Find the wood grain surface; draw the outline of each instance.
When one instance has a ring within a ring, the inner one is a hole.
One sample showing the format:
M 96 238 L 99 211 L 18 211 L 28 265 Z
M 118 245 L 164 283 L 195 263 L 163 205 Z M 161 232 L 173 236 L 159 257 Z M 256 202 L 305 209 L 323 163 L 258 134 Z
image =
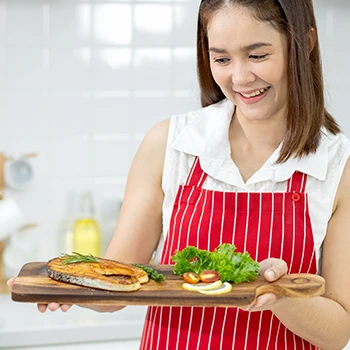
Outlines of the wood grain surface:
M 286 275 L 276 282 L 270 283 L 260 277 L 255 281 L 250 283 L 234 284 L 232 290 L 228 293 L 214 296 L 204 295 L 197 292 L 186 291 L 181 287 L 184 282 L 182 278 L 173 274 L 171 265 L 151 265 L 154 269 L 164 274 L 166 278 L 165 282 L 157 283 L 152 280 L 142 286 L 140 290 L 132 292 L 115 292 L 99 290 L 56 281 L 49 278 L 46 269 L 46 262 L 31 262 L 23 266 L 11 290 L 12 300 L 19 302 L 46 303 L 53 302 L 71 304 L 118 305 L 142 305 L 165 306 L 235 306 L 240 307 L 252 304 L 258 295 L 271 292 L 278 295 L 299 298 L 305 298 L 317 296 L 324 294 L 325 280 L 320 276 L 308 274 L 296 274 Z

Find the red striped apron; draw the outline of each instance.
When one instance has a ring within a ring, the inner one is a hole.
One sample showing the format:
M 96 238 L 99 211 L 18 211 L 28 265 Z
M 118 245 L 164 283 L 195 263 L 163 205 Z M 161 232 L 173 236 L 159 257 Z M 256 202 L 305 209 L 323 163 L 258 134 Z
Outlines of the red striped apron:
M 260 261 L 270 257 L 280 258 L 287 262 L 290 273 L 316 273 L 316 261 L 313 236 L 308 207 L 308 196 L 304 193 L 307 175 L 296 171 L 288 182 L 286 192 L 269 193 L 223 192 L 201 189 L 207 175 L 201 168 L 197 157 L 194 162 L 185 185 L 180 185 L 175 201 L 167 237 L 165 241 L 161 259 L 162 264 L 172 264 L 171 257 L 175 251 L 190 245 L 211 251 L 222 243 L 234 243 L 240 252 L 248 251 L 253 259 Z M 270 311 L 256 312 L 249 312 L 236 308 L 208 307 L 149 307 L 147 314 L 140 347 L 141 350 L 180 350 L 187 349 L 194 350 L 245 349 L 249 350 L 284 349 L 317 349 L 312 345 L 286 329 Z

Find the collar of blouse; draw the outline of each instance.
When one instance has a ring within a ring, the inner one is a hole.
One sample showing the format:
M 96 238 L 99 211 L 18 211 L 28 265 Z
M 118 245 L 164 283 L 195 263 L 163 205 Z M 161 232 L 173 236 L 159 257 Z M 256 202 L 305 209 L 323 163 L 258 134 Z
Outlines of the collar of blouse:
M 202 169 L 210 176 L 233 185 L 237 185 L 237 181 L 242 181 L 238 169 L 232 160 L 230 154 L 230 147 L 227 135 L 232 115 L 234 110 L 234 106 L 231 101 L 225 99 L 217 103 L 202 109 L 189 113 L 189 117 L 190 121 L 174 140 L 172 144 L 172 148 L 187 154 L 199 157 Z M 320 145 L 315 153 L 303 158 L 290 158 L 287 162 L 280 164 L 275 163 L 279 153 L 280 145 L 274 152 L 260 169 L 249 179 L 245 185 L 248 185 L 270 180 L 277 182 L 285 181 L 290 178 L 295 171 L 299 171 L 316 178 L 320 180 L 325 180 L 328 166 L 328 149 L 332 142 L 335 136 L 323 129 L 322 138 Z

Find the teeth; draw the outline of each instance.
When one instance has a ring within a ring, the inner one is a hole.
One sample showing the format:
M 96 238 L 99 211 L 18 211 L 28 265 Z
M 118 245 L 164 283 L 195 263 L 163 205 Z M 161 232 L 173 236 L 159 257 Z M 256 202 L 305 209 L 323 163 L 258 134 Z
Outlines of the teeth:
M 245 94 L 241 93 L 241 95 L 247 98 L 249 98 L 257 96 L 268 90 L 268 88 L 264 88 L 259 90 L 258 90 L 250 94 Z

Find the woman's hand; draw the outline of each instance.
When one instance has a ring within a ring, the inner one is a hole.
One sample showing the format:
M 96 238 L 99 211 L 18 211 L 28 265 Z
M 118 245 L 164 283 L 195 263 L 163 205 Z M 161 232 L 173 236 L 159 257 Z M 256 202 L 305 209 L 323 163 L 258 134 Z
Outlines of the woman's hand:
M 84 308 L 90 309 L 94 311 L 104 313 L 109 312 L 113 312 L 118 311 L 124 308 L 125 306 L 102 305 L 81 305 L 77 304 L 77 306 Z M 68 311 L 71 307 L 73 305 L 63 304 L 54 303 L 51 303 L 47 304 L 37 304 L 37 307 L 39 311 L 43 313 L 48 309 L 51 311 L 55 311 L 59 309 L 60 309 L 64 312 Z
M 51 311 L 55 311 L 59 309 L 60 309 L 64 312 L 68 311 L 72 305 L 64 304 L 52 303 L 48 303 L 50 304 L 37 304 L 37 307 L 40 312 L 43 313 L 48 309 Z M 15 277 L 11 277 L 7 282 L 7 284 L 10 288 L 11 289 L 15 281 Z
M 60 304 L 56 303 L 52 302 L 54 303 L 44 304 L 37 304 L 37 309 L 38 307 L 39 312 L 44 313 L 47 309 L 51 311 L 55 311 L 59 309 L 64 312 L 68 311 L 71 307 L 73 305 L 65 304 Z
M 68 311 L 71 307 L 73 305 L 56 303 L 52 302 L 54 303 L 42 304 L 37 304 L 37 306 L 38 310 L 42 313 L 46 312 L 47 310 L 54 311 L 58 310 L 59 309 L 64 312 Z M 107 306 L 91 305 L 77 305 L 84 308 L 88 308 L 95 311 L 100 312 L 112 312 L 120 310 L 124 308 L 124 306 L 113 306 L 105 305 Z M 11 289 L 15 281 L 15 277 L 11 277 L 7 282 L 7 284 Z
M 63 312 L 65 312 L 69 310 L 72 305 L 61 304 L 55 303 L 51 303 L 47 304 L 37 304 L 37 306 L 38 310 L 42 313 L 46 311 L 48 309 L 51 311 L 55 311 L 60 308 Z M 11 289 L 15 281 L 15 277 L 11 277 L 7 282 L 7 284 Z
M 125 306 L 102 305 L 81 305 L 77 304 L 77 306 L 84 308 L 86 308 L 94 311 L 103 313 L 112 312 L 118 311 L 124 308 Z M 43 313 L 48 309 L 51 311 L 55 311 L 59 309 L 60 309 L 64 312 L 68 311 L 71 307 L 73 305 L 63 304 L 54 303 L 51 303 L 47 304 L 37 304 L 37 307 L 39 311 Z
M 269 258 L 264 260 L 260 262 L 260 275 L 265 277 L 266 281 L 272 282 L 277 280 L 287 273 L 288 269 L 286 262 L 280 259 L 273 258 Z M 249 311 L 258 311 L 269 310 L 277 301 L 279 297 L 272 293 L 268 293 L 260 296 L 256 299 L 254 304 L 246 308 L 241 308 Z

